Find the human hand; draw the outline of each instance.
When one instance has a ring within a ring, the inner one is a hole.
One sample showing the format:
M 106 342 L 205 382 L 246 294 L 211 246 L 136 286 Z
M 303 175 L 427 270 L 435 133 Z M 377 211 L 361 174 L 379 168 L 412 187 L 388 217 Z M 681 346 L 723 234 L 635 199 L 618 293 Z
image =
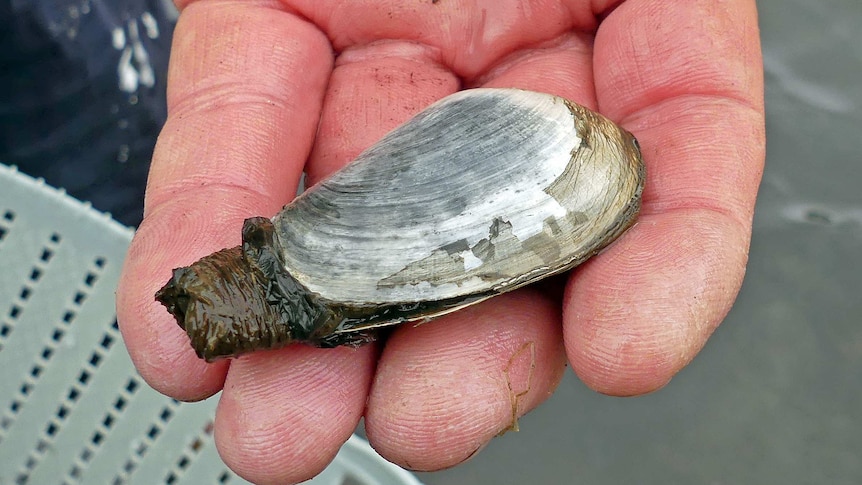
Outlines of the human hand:
M 156 389 L 182 400 L 201 399 L 223 389 L 215 424 L 215 439 L 224 461 L 242 476 L 259 483 L 297 482 L 318 473 L 332 458 L 364 414 L 368 439 L 385 458 L 409 468 L 432 471 L 462 462 L 554 391 L 568 361 L 581 379 L 598 392 L 631 396 L 659 389 L 693 358 L 729 309 L 741 283 L 747 257 L 754 201 L 764 160 L 762 69 L 754 1 L 667 1 L 549 2 L 429 0 L 336 2 L 316 0 L 273 1 L 181 2 L 182 14 L 175 33 L 168 99 L 170 114 L 155 151 L 148 186 L 144 219 L 132 243 L 118 293 L 118 320 L 130 353 L 141 375 Z M 562 301 L 534 287 L 518 290 L 419 327 L 400 326 L 383 345 L 324 350 L 298 345 L 207 365 L 196 357 L 185 334 L 153 296 L 172 270 L 219 249 L 238 245 L 243 218 L 273 214 L 293 197 L 302 170 L 313 185 L 429 103 L 457 90 L 476 86 L 515 87 L 557 94 L 602 112 L 638 136 L 647 166 L 647 182 L 639 222 L 605 252 L 586 263 L 570 276 Z

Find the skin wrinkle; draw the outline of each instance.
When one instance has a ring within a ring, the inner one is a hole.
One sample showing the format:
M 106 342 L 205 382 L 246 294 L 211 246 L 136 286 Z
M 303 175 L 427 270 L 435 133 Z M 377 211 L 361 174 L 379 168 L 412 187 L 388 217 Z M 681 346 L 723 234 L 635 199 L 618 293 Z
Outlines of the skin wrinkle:
M 570 55 L 574 54 L 581 69 L 590 71 L 589 63 L 592 55 L 591 47 L 592 37 L 585 33 L 571 32 L 556 39 L 541 42 L 533 46 L 517 50 L 503 57 L 496 63 L 488 67 L 487 71 L 473 80 L 468 87 L 493 86 L 496 79 L 504 78 L 509 71 L 516 69 L 524 69 L 537 75 L 548 70 L 544 70 L 539 67 L 546 58 L 552 58 L 557 55 L 564 54 Z M 574 99 L 586 107 L 595 107 L 594 99 L 585 100 Z M 557 73 L 570 66 L 562 66 L 562 69 L 552 69 Z M 560 95 L 560 93 L 551 93 Z
M 229 6 L 237 3 L 237 0 L 174 0 L 174 3 L 181 12 L 184 11 L 192 5 L 197 5 L 193 8 L 198 8 L 205 3 L 207 7 L 225 5 Z M 296 11 L 291 10 L 290 7 L 283 2 L 278 0 L 240 0 L 249 7 L 270 9 L 292 13 L 298 15 Z
M 421 65 L 431 64 L 443 69 L 450 71 L 441 61 L 441 53 L 439 48 L 421 43 L 390 39 L 384 39 L 367 44 L 351 46 L 341 51 L 336 58 L 335 64 L 336 68 L 350 64 L 370 61 L 375 62 L 388 58 L 399 58 L 415 62 Z
M 209 213 L 208 217 L 220 220 L 230 220 L 230 224 L 222 224 L 226 227 L 237 227 L 238 222 L 240 226 L 251 210 L 258 212 L 275 214 L 281 207 L 277 198 L 247 185 L 216 180 L 208 177 L 204 178 L 197 178 L 197 184 L 194 179 L 187 183 L 165 186 L 165 190 L 157 192 L 151 196 L 156 199 L 149 204 L 145 216 L 151 216 L 162 210 L 171 211 L 186 198 L 189 190 L 189 185 L 194 186 L 194 190 L 199 194 L 213 193 L 211 200 L 223 199 L 228 195 L 235 205 L 235 209 L 226 214 Z M 235 241 L 235 245 L 240 243 L 240 231 L 225 231 L 231 241 Z M 223 248 L 213 246 L 215 250 Z M 261 212 L 261 208 L 269 208 Z M 220 198 L 218 194 L 225 194 Z M 244 204 L 238 204 L 241 200 Z
M 307 353 L 311 353 L 313 357 L 301 360 L 291 367 L 289 383 L 298 391 L 307 391 L 316 386 L 332 387 L 337 394 L 336 402 L 342 403 L 347 401 L 348 394 L 345 389 L 338 387 L 338 381 L 336 377 L 343 372 L 344 361 L 334 361 L 320 358 L 321 351 L 316 351 L 312 349 L 303 349 Z M 271 395 L 273 400 L 278 398 L 271 393 L 272 382 L 267 380 L 271 373 L 274 363 L 277 367 L 277 359 L 272 358 L 288 351 L 280 349 L 272 351 L 266 351 L 235 359 L 235 365 L 242 366 L 246 379 L 241 382 L 243 390 L 239 397 L 245 397 L 258 396 L 265 399 Z M 351 348 L 344 348 L 333 351 L 349 357 L 359 350 Z
M 156 213 L 161 205 L 173 201 L 193 187 L 195 191 L 210 191 L 214 193 L 229 193 L 232 199 L 245 199 L 257 201 L 272 206 L 271 215 L 281 209 L 282 205 L 274 201 L 281 199 L 282 192 L 295 193 L 298 186 L 298 179 L 292 184 L 286 184 L 286 189 L 276 194 L 268 193 L 244 183 L 221 180 L 215 175 L 201 175 L 183 179 L 183 183 L 173 183 L 160 186 L 160 190 L 147 198 L 153 197 L 151 211 Z
M 204 142 L 191 147 L 185 152 L 164 146 L 174 157 L 207 160 L 195 166 L 179 165 L 167 165 L 158 173 L 153 173 L 148 182 L 151 187 L 157 188 L 165 184 L 186 184 L 190 187 L 195 187 L 201 182 L 216 182 L 218 178 L 229 179 L 221 182 L 227 185 L 248 186 L 255 185 L 251 182 L 264 176 L 264 168 L 252 166 L 247 172 L 226 172 L 222 167 L 234 160 L 256 160 L 283 142 L 284 137 L 272 133 L 267 128 L 255 130 L 253 126 L 240 123 L 231 129 L 233 137 L 254 141 L 249 145 L 236 145 L 229 139 L 216 140 Z M 267 187 L 274 192 L 266 195 L 278 198 L 282 199 L 289 194 L 284 184 L 274 187 Z M 182 120 L 187 129 L 197 125 L 202 118 Z M 169 128 L 175 123 L 170 123 L 165 126 Z M 261 190 L 251 187 L 247 190 Z M 147 198 L 154 199 L 149 193 Z M 239 118 L 245 118 L 244 112 Z
M 254 92 L 255 88 L 250 88 L 240 80 L 225 80 L 218 84 L 212 84 L 195 92 L 193 96 L 178 99 L 177 104 L 172 106 L 172 115 L 178 119 L 196 115 L 206 115 L 228 108 L 259 108 L 272 109 L 278 112 L 288 111 L 296 108 L 293 100 L 285 98 L 277 93 L 282 89 L 260 90 Z
M 381 40 L 363 45 L 354 45 L 347 48 L 338 55 L 335 64 L 336 68 L 346 65 L 395 57 L 422 65 L 435 64 L 453 75 L 460 77 L 458 73 L 441 59 L 440 48 L 415 42 L 406 42 L 395 40 Z M 536 56 L 576 46 L 584 45 L 584 35 L 574 32 L 567 35 L 539 41 L 534 46 L 520 48 L 505 56 L 486 68 L 478 77 L 462 81 L 466 87 L 481 87 L 499 77 L 508 69 L 524 62 L 535 62 L 539 61 Z M 595 103 L 583 102 L 587 107 Z M 575 37 L 580 37 L 580 41 L 572 41 Z M 583 49 L 584 53 L 589 53 L 587 49 Z M 406 48 L 399 48 L 406 44 Z
M 731 109 L 735 105 L 739 109 L 750 114 L 752 116 L 760 116 L 758 104 L 758 100 L 754 100 L 740 96 L 734 96 L 732 92 L 724 94 L 712 91 L 697 92 L 691 91 L 692 92 L 681 93 L 664 97 L 644 108 L 621 112 L 615 120 L 617 123 L 627 127 L 637 125 L 642 119 L 647 118 L 649 113 L 662 112 L 666 105 L 671 105 L 682 102 L 694 101 L 690 104 L 701 105 L 701 101 L 705 101 L 709 100 L 718 104 L 727 104 Z
M 746 168 L 737 163 L 737 153 L 726 153 L 729 144 L 714 145 L 706 141 L 698 145 L 689 145 L 685 148 L 689 154 L 686 159 L 696 162 L 686 162 L 682 167 L 693 175 L 706 173 L 712 182 L 702 184 L 702 188 L 696 191 L 689 185 L 679 185 L 691 177 L 682 177 L 674 165 L 668 164 L 652 170 L 648 169 L 648 177 L 643 199 L 642 215 L 663 214 L 672 211 L 691 209 L 704 209 L 721 214 L 732 219 L 741 227 L 749 225 L 753 214 L 752 208 L 757 181 L 743 175 Z M 665 126 L 689 126 L 688 132 L 672 131 L 671 137 L 663 136 L 658 150 L 674 152 L 678 150 L 674 144 L 677 140 L 696 139 L 707 139 L 707 136 L 698 136 L 695 130 L 710 133 L 724 125 L 728 133 L 737 126 L 744 125 L 747 118 L 753 118 L 756 114 L 747 107 L 740 107 L 736 101 L 709 97 L 703 102 L 700 97 L 685 96 L 662 103 L 656 110 L 641 113 L 634 126 L 628 127 L 641 133 L 642 147 L 656 159 L 663 159 L 661 152 L 648 152 L 653 139 L 659 137 Z M 741 133 L 738 138 L 751 138 L 751 142 L 742 146 L 761 146 L 764 135 L 763 128 L 747 133 Z M 727 116 L 716 125 L 708 114 L 718 109 L 729 113 L 743 109 L 737 116 Z M 696 160 L 709 160 L 713 168 L 707 173 Z M 739 191 L 742 197 L 734 199 L 735 189 L 745 185 L 750 185 L 749 190 Z M 714 164 L 719 157 L 727 160 L 726 164 Z M 662 119 L 655 119 L 654 113 L 661 113 Z M 754 158 L 752 152 L 744 158 Z M 670 180 L 673 185 L 668 185 L 664 179 Z M 646 130 L 638 126 L 650 126 Z M 704 153 L 715 152 L 718 156 Z
M 738 15 L 734 19 L 725 21 L 717 31 L 723 35 L 717 36 L 700 35 L 700 31 L 686 27 L 693 32 L 688 37 L 692 42 L 670 45 L 666 48 L 655 46 L 645 51 L 639 48 L 639 41 L 644 39 L 648 41 L 672 38 L 678 25 L 666 26 L 667 22 L 647 26 L 637 22 L 629 22 L 627 43 L 617 43 L 611 48 L 599 49 L 595 61 L 606 68 L 597 72 L 596 83 L 598 92 L 620 95 L 611 98 L 614 109 L 622 108 L 630 113 L 638 111 L 658 100 L 663 100 L 688 93 L 692 87 L 698 88 L 691 94 L 704 93 L 745 100 L 758 111 L 762 110 L 762 70 L 752 72 L 746 68 L 752 64 L 751 58 L 760 56 L 759 45 L 753 53 L 746 49 L 746 55 L 740 60 L 738 42 L 743 35 L 726 36 L 726 32 L 743 32 L 757 29 L 756 25 L 740 25 L 734 21 Z M 678 16 L 702 22 L 712 14 L 701 10 L 709 7 L 713 2 L 699 0 L 675 5 Z M 658 11 L 663 8 L 658 2 L 625 2 L 619 11 L 622 15 L 610 17 L 606 22 L 625 22 L 629 18 L 636 15 L 655 17 L 660 15 L 637 11 L 637 6 L 646 5 Z M 647 82 L 634 76 L 639 73 L 650 74 L 657 68 L 663 73 L 677 73 L 679 77 L 655 76 L 660 83 Z M 608 79 L 627 84 L 620 87 L 604 84 Z M 734 39 L 733 43 L 727 42 L 715 47 L 716 39 Z M 635 59 L 631 64 L 614 62 L 620 58 Z M 598 45 L 605 45 L 601 40 L 603 29 L 599 29 L 597 40 Z M 703 51 L 713 53 L 707 63 L 702 55 Z M 666 33 L 662 35 L 642 30 L 648 28 Z M 625 118 L 630 115 L 616 117 L 616 110 L 610 113 L 613 119 Z M 598 104 L 603 109 L 607 109 L 601 95 Z M 668 62 L 655 64 L 653 56 Z M 646 59 L 645 63 L 638 63 L 638 59 Z M 668 52 L 665 56 L 655 52 Z M 738 72 L 745 72 L 745 76 L 739 76 Z M 629 49 L 620 50 L 627 44 Z M 740 83 L 741 79 L 749 82 Z
M 597 20 L 602 20 L 612 13 L 617 7 L 625 2 L 625 0 L 610 0 L 606 1 L 596 0 L 591 1 L 591 9 Z M 581 2 L 574 1 L 577 4 L 581 4 Z
M 430 4 L 394 1 L 388 2 L 389 10 L 383 12 L 372 2 L 355 1 L 341 8 L 340 14 L 331 15 L 324 18 L 320 12 L 312 11 L 316 0 L 296 1 L 283 0 L 325 32 L 337 53 L 362 45 L 367 45 L 386 39 L 405 39 L 451 54 L 443 58 L 443 64 L 460 77 L 468 80 L 488 70 L 489 66 L 497 62 L 499 57 L 533 44 L 551 40 L 577 26 L 575 20 L 562 14 L 562 10 L 555 15 L 543 15 L 556 21 L 554 25 L 534 26 L 530 23 L 520 25 L 531 25 L 530 31 L 518 31 L 527 36 L 510 45 L 508 40 L 515 38 L 513 31 L 519 24 L 511 21 L 507 9 L 510 4 L 476 2 L 482 5 L 489 4 L 488 8 L 478 5 L 466 12 L 454 12 L 449 5 L 439 9 Z M 386 27 L 368 32 L 363 31 L 363 23 L 355 21 L 357 15 L 354 10 L 372 18 L 376 13 L 387 17 Z M 444 31 L 450 32 L 450 36 L 434 37 L 426 32 L 436 31 L 435 26 L 444 26 Z M 592 30 L 595 26 L 595 17 L 590 14 L 581 29 Z M 463 56 L 453 46 L 474 46 L 468 49 L 468 55 Z M 425 26 L 404 31 L 404 26 L 418 24 Z M 451 32 L 469 32 L 461 38 Z M 474 27 L 492 22 L 494 27 Z M 349 22 L 344 25 L 337 22 L 336 17 Z M 520 7 L 514 3 L 513 11 L 518 14 Z M 488 20 L 488 15 L 494 15 L 494 20 Z M 487 51 L 497 53 L 481 55 Z M 461 20 L 466 15 L 467 21 Z

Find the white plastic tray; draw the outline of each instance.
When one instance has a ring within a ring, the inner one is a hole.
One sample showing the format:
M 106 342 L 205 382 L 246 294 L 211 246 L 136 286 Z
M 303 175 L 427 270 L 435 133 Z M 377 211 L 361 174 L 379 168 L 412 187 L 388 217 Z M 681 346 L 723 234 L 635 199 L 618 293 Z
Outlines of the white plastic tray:
M 221 462 L 212 440 L 212 418 L 218 396 L 199 403 L 180 403 L 150 389 L 136 372 L 123 345 L 116 325 L 114 296 L 120 268 L 133 231 L 90 207 L 8 166 L 0 165 L 0 484 L 247 484 Z M 419 485 L 413 475 L 379 457 L 363 439 L 354 436 L 342 449 L 333 463 L 320 475 L 308 483 L 315 485 Z

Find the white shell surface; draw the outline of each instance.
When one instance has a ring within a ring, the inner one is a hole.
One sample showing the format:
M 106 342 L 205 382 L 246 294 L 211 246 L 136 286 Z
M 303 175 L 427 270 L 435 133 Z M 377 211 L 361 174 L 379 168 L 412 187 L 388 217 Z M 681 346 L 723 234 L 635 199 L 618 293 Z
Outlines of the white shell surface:
M 332 301 L 361 304 L 438 301 L 491 291 L 502 292 L 574 266 L 597 251 L 625 229 L 638 210 L 644 170 L 633 137 L 598 115 L 553 95 L 510 89 L 476 89 L 463 91 L 440 100 L 363 152 L 355 161 L 297 198 L 273 219 L 287 271 L 310 290 Z

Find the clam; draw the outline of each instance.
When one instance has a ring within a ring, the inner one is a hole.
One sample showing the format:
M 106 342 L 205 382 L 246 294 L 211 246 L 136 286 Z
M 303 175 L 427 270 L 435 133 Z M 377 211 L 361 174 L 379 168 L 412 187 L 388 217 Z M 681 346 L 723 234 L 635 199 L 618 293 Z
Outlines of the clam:
M 242 246 L 216 252 L 178 270 L 156 296 L 187 333 L 198 356 L 208 360 L 301 342 L 323 347 L 360 344 L 372 340 L 379 328 L 404 322 L 423 322 L 576 267 L 613 241 L 631 225 L 638 214 L 645 173 L 637 141 L 632 135 L 599 114 L 557 96 L 513 89 L 473 89 L 457 93 L 436 102 L 359 155 L 354 161 L 296 198 L 273 218 L 247 218 L 242 229 Z

